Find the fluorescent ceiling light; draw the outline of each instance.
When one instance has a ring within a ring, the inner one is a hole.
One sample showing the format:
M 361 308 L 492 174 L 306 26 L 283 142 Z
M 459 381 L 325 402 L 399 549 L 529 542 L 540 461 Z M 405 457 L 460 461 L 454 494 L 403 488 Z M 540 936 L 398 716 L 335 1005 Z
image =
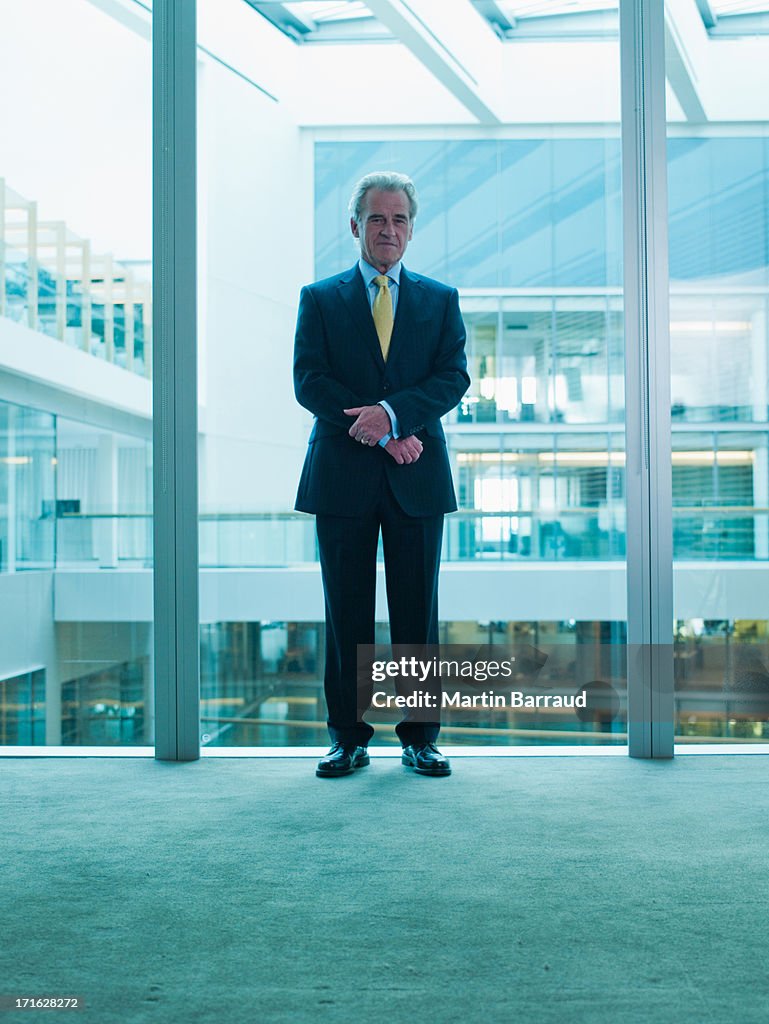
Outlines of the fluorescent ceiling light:
M 752 325 L 750 321 L 672 321 L 670 325 L 671 331 L 683 333 L 742 333 L 752 330 Z
M 519 462 L 521 457 L 519 453 L 515 452 L 483 452 L 479 453 L 467 452 L 459 452 L 457 455 L 457 461 L 461 463 L 475 463 L 479 462 L 484 463 Z
M 625 451 L 544 451 L 539 453 L 499 452 L 458 452 L 457 461 L 461 463 L 502 463 L 521 462 L 530 463 L 534 459 L 543 465 L 552 465 L 583 467 L 623 466 L 626 461 Z M 677 466 L 724 465 L 752 465 L 755 460 L 755 453 L 750 450 L 719 450 L 718 452 L 710 451 L 673 451 L 672 456 L 672 463 Z
M 744 465 L 753 463 L 756 454 L 752 451 L 728 450 L 719 450 L 718 452 L 708 451 L 679 451 L 673 452 L 672 459 L 674 465 L 712 465 L 716 463 L 720 465 L 733 464 Z
M 557 452 L 542 452 L 538 454 L 538 461 L 544 464 L 577 465 L 588 466 L 625 465 L 625 452 L 618 452 L 563 451 Z

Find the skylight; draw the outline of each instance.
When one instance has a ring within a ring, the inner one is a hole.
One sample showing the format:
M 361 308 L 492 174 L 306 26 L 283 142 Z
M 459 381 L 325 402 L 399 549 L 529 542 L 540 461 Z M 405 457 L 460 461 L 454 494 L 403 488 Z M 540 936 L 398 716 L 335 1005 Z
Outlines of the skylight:
M 580 38 L 615 36 L 617 32 L 618 0 L 471 0 L 478 12 L 486 19 L 501 38 L 511 40 L 527 38 Z
M 765 13 L 769 12 L 769 4 L 764 0 L 710 0 L 710 6 L 714 14 L 718 17 L 731 15 Z
M 298 43 L 361 43 L 391 40 L 392 36 L 373 15 L 367 5 L 359 0 L 274 0 L 244 0 L 253 8 L 282 32 Z
M 289 12 L 304 19 L 310 19 L 318 24 L 372 17 L 371 13 L 363 2 L 356 0 L 294 0 L 294 2 L 287 2 L 282 5 Z
M 711 36 L 736 37 L 769 34 L 769 2 L 765 0 L 696 0 L 704 24 Z
M 617 0 L 469 0 L 501 38 L 536 37 L 540 35 L 569 38 L 581 35 L 595 35 L 616 34 Z M 244 1 L 281 31 L 298 43 L 357 43 L 391 41 L 393 37 L 361 0 L 250 0 Z
M 509 17 L 516 20 L 533 17 L 559 16 L 617 9 L 617 0 L 497 0 L 497 6 Z

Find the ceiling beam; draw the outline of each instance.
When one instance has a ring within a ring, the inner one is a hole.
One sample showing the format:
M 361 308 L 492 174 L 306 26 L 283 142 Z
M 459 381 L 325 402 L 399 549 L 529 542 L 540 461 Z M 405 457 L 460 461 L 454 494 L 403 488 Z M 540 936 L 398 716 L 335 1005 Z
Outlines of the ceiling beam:
M 506 33 L 514 29 L 516 25 L 515 19 L 507 15 L 499 6 L 496 0 L 473 0 L 474 6 L 492 26 L 502 39 Z
M 700 123 L 708 120 L 702 97 L 702 84 L 707 75 L 707 49 L 710 42 L 696 0 L 669 0 L 665 5 L 664 29 L 665 33 L 665 66 L 667 80 L 689 122 Z
M 715 27 L 717 22 L 717 18 L 712 8 L 709 0 L 696 0 L 697 6 L 700 12 L 705 28 L 709 30 Z
M 481 123 L 496 124 L 502 121 L 499 111 L 502 45 L 489 24 L 468 0 L 367 0 L 367 7 L 393 34 L 465 107 Z
M 136 0 L 88 0 L 92 5 L 101 10 L 147 41 L 151 40 L 151 26 L 152 22 L 151 7 L 151 0 L 144 0 L 144 2 L 136 2 Z
M 724 38 L 729 37 L 736 38 L 763 35 L 769 35 L 769 15 L 765 12 L 738 14 L 721 17 L 710 32 L 711 38 Z
M 291 38 L 297 40 L 315 30 L 317 26 L 313 20 L 298 13 L 289 12 L 279 0 L 245 0 L 245 2 L 272 24 Z

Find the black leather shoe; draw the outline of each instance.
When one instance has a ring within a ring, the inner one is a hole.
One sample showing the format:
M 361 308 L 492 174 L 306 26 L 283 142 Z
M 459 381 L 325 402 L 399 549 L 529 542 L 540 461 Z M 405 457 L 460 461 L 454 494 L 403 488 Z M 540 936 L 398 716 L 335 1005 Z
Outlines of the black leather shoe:
M 448 759 L 442 755 L 434 744 L 430 743 L 422 745 L 411 745 L 403 748 L 402 759 L 402 764 L 413 769 L 418 774 L 437 776 L 445 776 L 450 775 L 452 770 Z
M 351 773 L 355 770 L 369 765 L 370 761 L 366 748 L 362 746 L 346 745 L 340 742 L 335 742 L 328 754 L 319 761 L 316 770 L 316 775 L 320 777 L 332 777 L 343 776 Z

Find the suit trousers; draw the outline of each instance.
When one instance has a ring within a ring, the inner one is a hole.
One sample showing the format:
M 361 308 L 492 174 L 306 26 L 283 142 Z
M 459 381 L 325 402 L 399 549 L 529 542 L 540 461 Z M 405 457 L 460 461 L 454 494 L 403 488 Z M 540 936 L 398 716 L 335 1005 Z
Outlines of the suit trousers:
M 328 714 L 328 727 L 332 740 L 352 745 L 367 745 L 375 730 L 358 716 L 358 645 L 374 645 L 375 633 L 376 562 L 379 534 L 381 529 L 393 657 L 397 657 L 400 645 L 412 652 L 415 647 L 438 644 L 438 583 L 444 514 L 422 517 L 404 514 L 383 475 L 379 498 L 369 513 L 356 517 L 316 515 L 316 525 L 326 610 L 326 659 L 324 683 Z M 395 729 L 403 746 L 435 741 L 439 731 L 439 722 L 410 721 L 408 713 Z

